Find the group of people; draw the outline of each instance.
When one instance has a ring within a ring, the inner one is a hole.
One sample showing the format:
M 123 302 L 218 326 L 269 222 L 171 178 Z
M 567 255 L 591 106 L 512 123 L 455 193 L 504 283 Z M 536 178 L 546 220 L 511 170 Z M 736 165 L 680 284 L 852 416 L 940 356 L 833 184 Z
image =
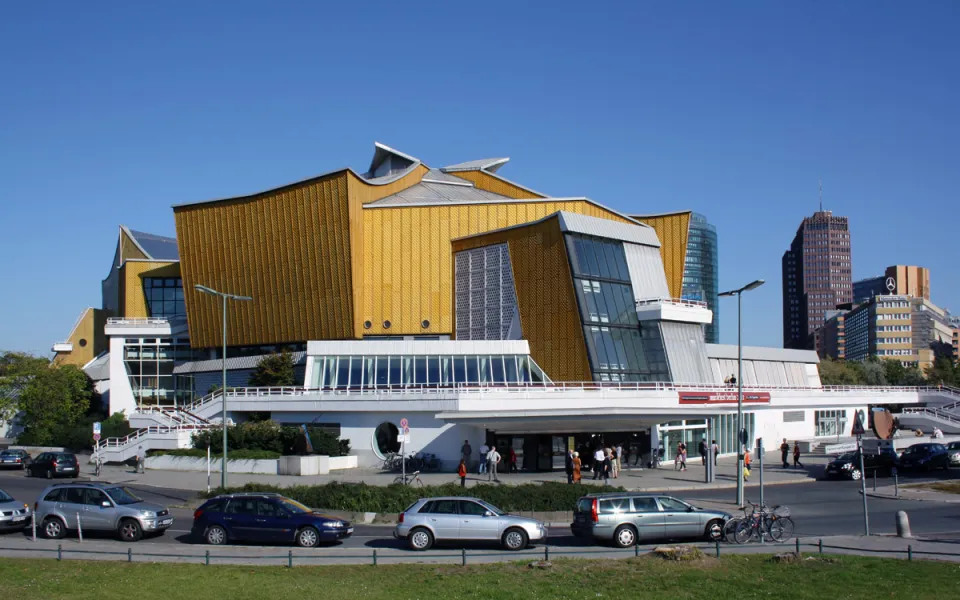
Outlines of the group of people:
M 780 447 L 783 468 L 789 468 L 788 460 L 788 456 L 791 447 L 786 438 L 784 438 Z M 800 458 L 801 453 L 798 441 L 795 441 L 792 450 L 794 467 L 799 468 L 803 468 Z
M 610 478 L 618 478 L 621 470 L 624 451 L 620 444 L 615 447 L 598 447 L 594 453 L 593 460 L 593 480 L 603 480 L 605 485 Z M 565 461 L 565 469 L 567 476 L 568 484 L 581 483 L 583 465 L 579 452 L 568 450 Z
M 503 458 L 495 446 L 490 446 L 485 443 L 479 448 L 479 465 L 478 474 L 488 474 L 487 480 L 499 482 L 498 471 Z M 461 458 L 457 473 L 460 478 L 461 487 L 466 487 L 466 477 L 473 454 L 473 450 L 468 440 L 465 440 L 461 450 Z M 508 454 L 508 473 L 518 473 L 517 456 L 515 450 L 511 447 Z

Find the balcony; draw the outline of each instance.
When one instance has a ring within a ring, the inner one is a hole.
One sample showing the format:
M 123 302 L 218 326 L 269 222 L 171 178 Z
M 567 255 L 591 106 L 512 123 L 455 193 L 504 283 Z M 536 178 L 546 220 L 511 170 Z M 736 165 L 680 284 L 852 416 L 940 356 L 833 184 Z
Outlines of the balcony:
M 171 335 L 174 330 L 186 330 L 186 317 L 175 317 L 171 318 L 161 317 L 112 317 L 107 319 L 105 332 L 108 336 L 127 335 Z
M 68 341 L 60 341 L 53 344 L 51 351 L 55 353 L 68 353 L 73 351 L 73 344 Z
M 640 299 L 635 303 L 639 321 L 671 321 L 688 323 L 707 324 L 712 323 L 712 312 L 705 302 L 681 299 L 661 298 Z

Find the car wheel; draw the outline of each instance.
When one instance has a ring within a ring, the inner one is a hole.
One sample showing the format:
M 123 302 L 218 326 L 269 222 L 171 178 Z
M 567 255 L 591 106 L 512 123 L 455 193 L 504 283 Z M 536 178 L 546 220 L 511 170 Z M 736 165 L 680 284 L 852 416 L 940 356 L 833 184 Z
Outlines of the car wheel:
M 318 532 L 314 527 L 303 527 L 297 534 L 296 539 L 297 544 L 301 547 L 308 548 L 313 548 L 319 545 L 320 541 L 320 537 Z
M 427 529 L 421 528 L 412 530 L 408 537 L 408 542 L 411 549 L 417 551 L 424 551 L 430 548 L 434 542 L 434 537 Z
M 42 531 L 45 538 L 52 539 L 59 539 L 63 538 L 66 532 L 66 529 L 63 522 L 59 518 L 50 517 L 43 522 Z
M 227 533 L 225 529 L 217 524 L 208 528 L 204 537 L 207 544 L 214 545 L 223 545 L 227 543 L 228 539 Z
M 516 528 L 505 531 L 502 542 L 505 549 L 512 551 L 517 551 L 526 548 L 528 544 L 528 535 L 522 529 Z
M 851 473 L 851 479 L 855 481 L 859 481 L 862 477 L 862 472 L 858 469 L 854 469 Z
M 723 530 L 724 532 L 723 522 L 719 520 L 713 520 L 708 523 L 705 529 L 704 535 L 707 540 L 712 542 L 721 540 L 723 537 Z
M 631 525 L 621 525 L 615 530 L 613 538 L 614 545 L 620 548 L 625 548 L 634 546 L 637 542 L 637 532 Z
M 119 528 L 119 535 L 122 541 L 129 542 L 135 542 L 141 540 L 143 533 L 140 523 L 133 519 L 126 519 L 121 522 Z

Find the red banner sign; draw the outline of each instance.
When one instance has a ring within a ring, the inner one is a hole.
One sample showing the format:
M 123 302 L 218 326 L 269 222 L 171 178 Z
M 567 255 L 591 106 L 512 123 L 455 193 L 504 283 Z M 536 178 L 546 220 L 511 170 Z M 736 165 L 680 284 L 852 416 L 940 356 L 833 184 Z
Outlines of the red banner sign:
M 695 392 L 679 392 L 679 400 L 680 404 L 736 404 L 738 400 L 738 395 L 736 391 L 699 391 Z M 745 391 L 743 394 L 743 403 L 770 403 L 770 392 L 765 392 Z

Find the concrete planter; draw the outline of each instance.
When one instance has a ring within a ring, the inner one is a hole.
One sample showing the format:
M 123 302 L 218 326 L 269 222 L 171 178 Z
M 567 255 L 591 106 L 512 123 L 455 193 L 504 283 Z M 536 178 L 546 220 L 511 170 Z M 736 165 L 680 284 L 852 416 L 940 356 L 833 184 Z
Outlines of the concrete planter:
M 341 470 L 357 467 L 357 456 L 340 457 L 320 456 L 284 456 L 279 459 L 279 474 L 284 475 L 309 476 L 326 475 L 332 470 Z
M 193 457 L 169 456 L 163 456 L 148 457 L 145 462 L 145 468 L 158 470 L 203 472 L 207 472 L 207 458 Z M 278 460 L 232 460 L 228 458 L 228 473 L 262 474 L 273 475 L 278 474 Z M 222 460 L 211 460 L 210 467 L 211 472 L 220 472 Z

